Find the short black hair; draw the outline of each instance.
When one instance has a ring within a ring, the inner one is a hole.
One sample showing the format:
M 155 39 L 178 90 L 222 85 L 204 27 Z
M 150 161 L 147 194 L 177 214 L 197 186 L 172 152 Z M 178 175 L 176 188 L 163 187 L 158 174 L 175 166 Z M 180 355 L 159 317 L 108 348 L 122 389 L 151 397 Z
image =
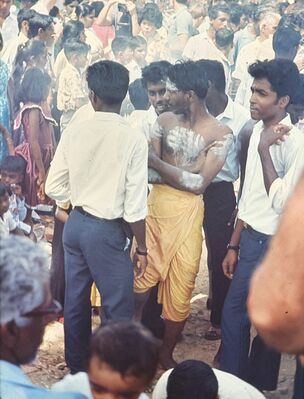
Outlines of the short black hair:
M 273 36 L 273 40 L 272 45 L 273 45 L 273 49 L 277 57 L 280 58 L 280 57 L 285 58 L 285 54 L 286 55 L 290 54 L 293 50 L 296 54 L 296 51 L 300 44 L 301 36 L 300 32 L 295 30 L 291 27 L 286 27 L 282 26 L 278 27 Z
M 149 22 L 155 26 L 157 30 L 158 29 L 162 27 L 163 16 L 157 4 L 151 3 L 147 3 L 140 12 L 139 15 L 139 24 L 141 24 L 144 20 Z
M 214 60 L 206 60 L 204 59 L 197 61 L 197 65 L 198 64 L 201 71 L 205 74 L 207 79 L 217 90 L 221 92 L 225 92 L 226 86 L 225 74 L 223 65 L 221 62 Z
M 206 96 L 208 89 L 208 81 L 206 75 L 201 71 L 197 62 L 191 61 L 186 61 L 184 62 L 179 62 L 169 68 L 168 73 L 168 77 L 176 86 L 179 90 L 184 92 L 192 90 L 196 95 L 199 99 L 204 100 Z
M 58 7 L 57 6 L 53 6 L 51 10 L 49 11 L 49 15 L 54 18 L 59 16 L 60 11 Z
M 142 69 L 142 73 L 143 83 L 144 87 L 147 88 L 147 84 L 150 83 L 156 84 L 162 81 L 166 81 L 166 80 L 168 76 L 168 71 L 169 69 L 172 65 L 167 61 L 160 61 L 156 62 L 152 62 L 147 66 Z
M 99 328 L 94 332 L 91 340 L 89 357 L 97 356 L 100 360 L 109 366 L 113 370 L 120 373 L 123 376 L 134 376 L 143 379 L 147 384 L 151 382 L 156 372 L 159 358 L 159 346 L 152 333 L 139 323 L 128 321 L 122 321 L 118 322 L 111 322 Z
M 187 360 L 178 364 L 169 375 L 167 385 L 167 399 L 183 399 L 187 398 L 196 399 L 216 399 L 218 394 L 218 381 L 211 367 L 202 361 L 194 360 Z
M 258 8 L 258 5 L 257 4 L 249 3 L 251 4 L 246 4 L 242 7 L 243 9 L 244 15 L 248 18 L 254 21 L 256 21 L 256 17 Z
M 291 103 L 295 105 L 302 105 L 304 108 L 304 75 L 302 74 L 300 74 L 300 82 L 298 87 L 292 99 L 292 101 Z
M 5 184 L 0 182 L 0 197 L 2 197 L 6 194 L 9 194 L 9 191 L 6 185 Z
M 136 111 L 137 110 L 147 110 L 149 107 L 149 100 L 146 89 L 144 88 L 142 79 L 137 79 L 131 83 L 128 90 L 129 94 L 130 100 Z
M 29 20 L 29 26 L 28 37 L 29 39 L 34 38 L 38 35 L 40 28 L 44 31 L 48 29 L 51 26 L 53 22 L 53 18 L 52 17 L 48 15 L 44 15 L 36 12 L 34 16 Z
M 211 20 L 213 20 L 217 18 L 219 14 L 219 12 L 225 13 L 229 15 L 230 15 L 230 10 L 227 4 L 217 4 L 209 7 L 208 11 L 208 15 Z
M 66 57 L 68 60 L 70 59 L 72 55 L 77 54 L 77 55 L 88 54 L 90 47 L 89 45 L 83 42 L 73 40 L 69 40 L 64 43 L 64 53 Z
M 116 62 L 106 60 L 104 61 L 99 61 L 88 67 L 87 72 L 87 77 L 88 87 L 104 102 L 109 105 L 114 105 L 121 104 L 127 93 L 129 82 L 129 72 L 124 66 Z
M 145 46 L 147 46 L 147 41 L 141 36 L 135 36 L 131 38 L 130 39 L 130 45 L 133 50 L 144 45 Z
M 94 12 L 95 17 L 99 17 L 98 16 L 103 8 L 104 8 L 104 2 L 100 1 L 95 1 L 91 3 L 91 7 Z
M 234 36 L 234 32 L 231 30 L 227 28 L 220 28 L 215 34 L 215 42 L 218 47 L 224 49 L 233 44 Z
M 290 60 L 286 59 L 282 59 L 278 58 L 273 60 L 258 61 L 254 64 L 250 65 L 248 70 L 251 76 L 255 79 L 266 79 L 270 84 L 273 91 L 277 94 L 278 98 L 285 96 L 290 96 L 291 102 L 299 84 L 299 72 L 297 67 L 295 63 Z
M 48 96 L 50 88 L 51 83 L 51 79 L 49 75 L 45 72 L 38 68 L 34 67 L 27 70 L 26 71 L 22 80 L 20 87 L 19 98 L 24 103 L 28 102 L 39 103 L 46 100 Z
M 132 46 L 130 38 L 119 36 L 114 39 L 111 44 L 111 49 L 115 57 L 117 56 L 119 52 L 126 50 L 128 48 L 132 48 Z
M 18 173 L 24 174 L 25 172 L 26 166 L 26 162 L 21 156 L 15 155 L 9 155 L 4 158 L 2 162 L 0 167 L 1 171 L 13 172 Z
M 233 2 L 231 3 L 230 4 L 230 22 L 234 24 L 235 25 L 239 25 L 240 23 L 241 18 L 244 13 L 243 7 L 240 4 Z
M 188 0 L 176 0 L 177 3 L 185 5 L 188 5 L 189 1 L 188 3 Z
M 63 29 L 62 43 L 72 39 L 73 39 L 79 42 L 81 33 L 84 32 L 84 24 L 80 21 L 75 20 L 72 20 L 68 21 L 64 24 Z
M 20 9 L 17 15 L 18 28 L 20 32 L 21 28 L 22 22 L 27 21 L 28 21 L 35 16 L 36 13 L 37 12 L 31 9 Z
M 95 11 L 92 7 L 91 5 L 87 4 L 78 4 L 75 9 L 75 13 L 78 18 L 81 17 L 85 17 L 93 14 Z

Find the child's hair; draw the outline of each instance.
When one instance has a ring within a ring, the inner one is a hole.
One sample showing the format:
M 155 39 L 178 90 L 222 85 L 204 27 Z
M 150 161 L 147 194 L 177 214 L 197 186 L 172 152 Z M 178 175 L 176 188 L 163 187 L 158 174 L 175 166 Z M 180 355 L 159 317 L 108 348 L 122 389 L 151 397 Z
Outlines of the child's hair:
M 55 6 L 50 10 L 49 15 L 54 18 L 59 17 L 60 13 L 60 11 L 58 7 L 56 6 Z
M 46 100 L 48 96 L 50 88 L 51 83 L 51 79 L 49 75 L 45 72 L 38 68 L 33 67 L 27 70 L 24 75 L 23 79 L 20 86 L 19 95 L 20 100 L 24 103 L 29 102 L 40 103 Z
M 90 48 L 90 47 L 88 44 L 81 42 L 73 40 L 68 40 L 70 41 L 65 42 L 64 47 L 64 53 L 67 59 L 70 60 L 72 56 L 76 54 L 77 55 L 87 54 L 89 52 Z
M 8 189 L 6 185 L 0 182 L 0 197 L 2 197 L 6 194 L 10 194 L 9 193 Z
M 132 48 L 131 42 L 130 39 L 122 36 L 121 37 L 117 37 L 112 41 L 111 46 L 112 51 L 115 57 L 117 57 L 118 53 L 123 51 L 127 49 L 128 48 Z
M 0 169 L 3 171 L 19 173 L 23 175 L 24 175 L 26 167 L 26 163 L 24 159 L 21 157 L 17 155 L 8 155 L 10 156 L 6 156 L 2 162 Z
M 147 3 L 143 8 L 140 13 L 139 16 L 139 24 L 141 24 L 144 20 L 149 22 L 154 25 L 156 29 L 158 29 L 162 27 L 163 16 L 157 4 L 151 3 Z
M 53 19 L 51 16 L 38 13 L 36 13 L 29 21 L 29 25 L 28 38 L 30 39 L 35 38 L 38 34 L 40 29 L 44 31 L 49 28 L 52 24 L 53 23 Z
M 128 88 L 130 100 L 136 111 L 137 110 L 147 110 L 149 107 L 149 99 L 147 93 L 147 92 L 143 85 L 142 79 L 137 79 L 129 85 L 129 90 Z
M 120 373 L 123 377 L 128 376 L 133 376 L 144 379 L 147 384 L 151 382 L 156 372 L 159 355 L 159 346 L 156 340 L 151 333 L 144 327 L 141 324 L 129 321 L 122 321 L 120 322 L 112 322 L 97 329 L 94 333 L 91 340 L 89 357 L 97 356 L 100 361 L 108 365 L 111 369 Z
M 78 19 L 80 17 L 85 17 L 93 14 L 94 12 L 93 8 L 89 5 L 87 4 L 78 4 L 75 9 L 75 13 Z
M 139 36 L 135 36 L 130 39 L 130 45 L 133 50 L 144 45 L 145 46 L 147 46 L 147 42 L 146 41 L 143 37 Z

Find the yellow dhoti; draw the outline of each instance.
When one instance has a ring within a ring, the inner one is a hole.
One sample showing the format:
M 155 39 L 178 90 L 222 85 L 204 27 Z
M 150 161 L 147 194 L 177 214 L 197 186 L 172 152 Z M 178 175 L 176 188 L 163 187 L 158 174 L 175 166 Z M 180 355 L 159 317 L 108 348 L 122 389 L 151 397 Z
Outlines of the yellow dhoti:
M 202 246 L 203 201 L 201 196 L 178 190 L 166 185 L 154 185 L 148 199 L 148 215 L 146 219 L 146 241 L 149 252 L 148 257 L 148 267 L 143 277 L 135 282 L 135 293 L 143 293 L 160 282 L 158 294 L 158 302 L 163 304 L 163 318 L 174 321 L 183 321 L 188 317 L 190 309 L 190 300 L 195 284 L 195 279 L 199 269 Z

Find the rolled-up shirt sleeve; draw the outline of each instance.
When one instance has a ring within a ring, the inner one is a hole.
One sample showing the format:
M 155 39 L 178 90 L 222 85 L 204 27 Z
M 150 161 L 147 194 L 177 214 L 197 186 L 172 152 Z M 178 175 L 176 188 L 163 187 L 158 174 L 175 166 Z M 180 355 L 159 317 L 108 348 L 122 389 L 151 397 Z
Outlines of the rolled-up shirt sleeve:
M 66 154 L 66 150 L 68 143 L 68 136 L 65 132 L 61 138 L 57 148 L 48 173 L 45 186 L 45 191 L 48 196 L 54 200 L 63 203 L 70 202 L 70 194 L 69 173 L 67 159 Z
M 297 148 L 296 154 L 290 154 L 290 161 L 288 169 L 286 174 L 282 178 L 278 178 L 271 184 L 269 192 L 269 198 L 273 209 L 277 214 L 281 214 L 284 208 L 286 202 L 289 197 L 292 193 L 300 177 L 304 172 L 304 143 Z
M 130 223 L 145 219 L 147 212 L 147 198 L 148 176 L 148 146 L 146 138 L 141 133 L 138 138 L 131 156 L 126 175 L 126 186 L 123 219 Z

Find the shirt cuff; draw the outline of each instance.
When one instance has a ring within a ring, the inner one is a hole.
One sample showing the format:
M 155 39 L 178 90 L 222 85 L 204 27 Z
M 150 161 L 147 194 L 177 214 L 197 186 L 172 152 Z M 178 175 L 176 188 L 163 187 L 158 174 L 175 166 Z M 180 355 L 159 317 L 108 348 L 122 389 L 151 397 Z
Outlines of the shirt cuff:
M 129 214 L 124 213 L 123 218 L 126 222 L 130 223 L 134 223 L 138 221 L 143 220 L 146 218 L 147 214 L 147 207 L 140 212 Z
M 282 180 L 281 178 L 278 178 L 274 180 L 270 187 L 268 196 L 270 200 L 272 208 L 274 209 L 276 213 L 279 213 L 277 207 L 275 203 L 275 198 L 277 194 L 277 193 L 281 186 Z

